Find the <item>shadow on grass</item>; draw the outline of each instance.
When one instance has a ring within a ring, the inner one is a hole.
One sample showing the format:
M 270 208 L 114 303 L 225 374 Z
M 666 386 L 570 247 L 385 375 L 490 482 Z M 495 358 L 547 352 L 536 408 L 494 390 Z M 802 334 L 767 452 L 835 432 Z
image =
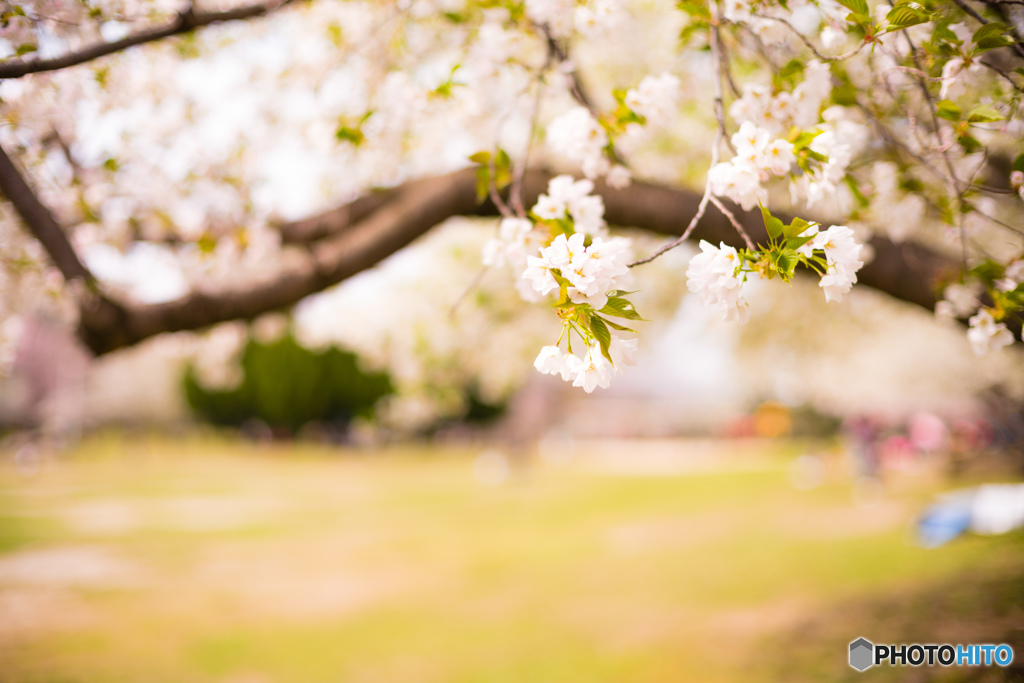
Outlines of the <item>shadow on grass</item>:
M 996 562 L 979 572 L 940 582 L 914 585 L 869 599 L 835 604 L 829 612 L 809 615 L 795 624 L 764 638 L 751 656 L 750 667 L 777 680 L 798 681 L 920 681 L 979 682 L 1024 681 L 1024 532 L 1006 540 L 1018 551 L 1011 559 Z M 990 666 L 875 666 L 860 674 L 847 664 L 849 642 L 863 636 L 875 644 L 1008 644 L 1014 649 L 1014 660 L 1008 667 Z

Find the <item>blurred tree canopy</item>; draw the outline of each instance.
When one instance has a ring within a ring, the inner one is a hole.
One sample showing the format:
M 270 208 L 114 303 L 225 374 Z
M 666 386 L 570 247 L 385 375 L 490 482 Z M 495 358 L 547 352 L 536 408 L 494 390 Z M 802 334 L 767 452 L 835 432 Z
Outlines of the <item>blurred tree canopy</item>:
M 183 381 L 186 398 L 191 409 L 202 419 L 217 425 L 238 426 L 250 419 L 258 419 L 273 427 L 282 427 L 294 432 L 307 423 L 320 420 L 347 425 L 353 417 L 372 417 L 376 404 L 394 391 L 387 372 L 366 372 L 360 368 L 359 360 L 354 353 L 332 346 L 319 353 L 301 346 L 290 332 L 279 339 L 264 344 L 250 337 L 239 360 L 244 378 L 236 388 L 224 390 L 208 389 L 201 384 L 194 366 L 187 366 Z

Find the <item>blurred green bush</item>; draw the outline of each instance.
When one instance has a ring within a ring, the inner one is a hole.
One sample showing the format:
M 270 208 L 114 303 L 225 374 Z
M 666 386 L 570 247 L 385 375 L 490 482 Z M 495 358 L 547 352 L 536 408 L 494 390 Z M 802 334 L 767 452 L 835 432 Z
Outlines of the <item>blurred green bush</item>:
M 207 389 L 201 383 L 193 365 L 186 367 L 183 379 L 185 397 L 191 409 L 200 419 L 218 425 L 239 426 L 251 419 L 257 419 L 274 428 L 285 428 L 294 433 L 306 424 L 315 421 L 325 421 L 344 427 L 354 416 L 372 418 L 377 402 L 394 391 L 387 372 L 364 372 L 355 353 L 332 346 L 319 353 L 301 346 L 290 332 L 276 341 L 261 343 L 250 337 L 243 350 L 240 361 L 243 377 L 237 388 L 225 390 Z

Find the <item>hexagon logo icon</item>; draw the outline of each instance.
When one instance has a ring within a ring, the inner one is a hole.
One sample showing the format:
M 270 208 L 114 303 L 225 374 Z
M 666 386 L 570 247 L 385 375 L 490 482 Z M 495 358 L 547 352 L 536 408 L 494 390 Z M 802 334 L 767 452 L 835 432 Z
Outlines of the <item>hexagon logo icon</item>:
M 850 643 L 849 648 L 849 662 L 850 666 L 857 670 L 862 672 L 873 665 L 873 644 L 862 637 Z

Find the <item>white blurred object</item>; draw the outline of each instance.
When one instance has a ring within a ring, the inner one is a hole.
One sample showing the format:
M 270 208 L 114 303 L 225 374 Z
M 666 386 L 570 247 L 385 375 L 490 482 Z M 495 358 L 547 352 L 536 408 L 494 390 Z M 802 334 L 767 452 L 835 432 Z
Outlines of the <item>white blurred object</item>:
M 1024 484 L 1016 485 L 984 485 L 978 488 L 972 502 L 971 513 L 971 530 L 976 533 L 988 535 L 1002 534 L 1024 525 Z

